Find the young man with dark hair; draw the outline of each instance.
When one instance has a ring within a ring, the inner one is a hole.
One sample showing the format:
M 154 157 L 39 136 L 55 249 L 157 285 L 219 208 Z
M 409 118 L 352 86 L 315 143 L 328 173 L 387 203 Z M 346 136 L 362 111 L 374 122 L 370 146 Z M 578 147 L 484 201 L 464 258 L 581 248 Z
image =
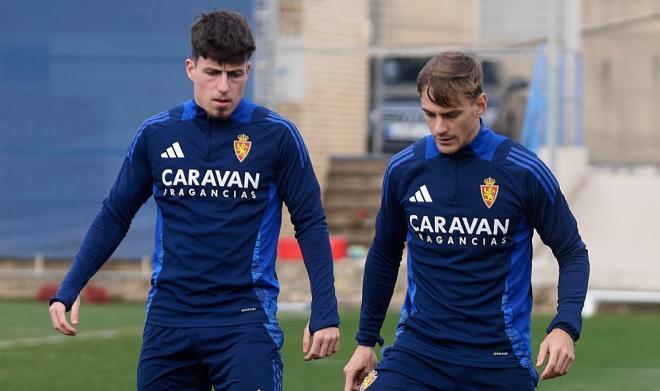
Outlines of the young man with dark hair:
M 482 68 L 474 58 L 459 52 L 444 52 L 428 62 L 418 75 L 418 89 L 425 118 L 431 134 L 406 148 L 391 159 L 384 177 L 382 203 L 376 225 L 376 234 L 366 261 L 360 324 L 356 338 L 359 345 L 345 369 L 345 391 L 356 390 L 361 382 L 361 390 L 503 390 L 533 390 L 538 382 L 538 375 L 532 363 L 530 337 L 532 236 L 535 228 L 559 262 L 558 312 L 550 324 L 536 361 L 538 367 L 549 357 L 540 379 L 548 379 L 568 373 L 574 358 L 574 341 L 580 337 L 582 308 L 587 288 L 589 264 L 586 248 L 579 235 L 576 223 L 553 175 L 534 153 L 485 127 L 480 119 L 487 107 L 487 98 L 482 89 Z M 379 334 L 393 291 L 405 241 L 408 245 L 408 288 L 393 346 L 383 350 L 383 360 L 376 366 L 375 344 L 383 342 Z
M 282 390 L 282 363 L 279 351 L 284 340 L 276 316 L 279 285 L 274 271 L 283 200 L 288 205 L 310 279 L 312 294 L 311 314 L 303 342 L 306 360 L 322 358 L 337 352 L 339 345 L 338 316 L 331 254 L 326 223 L 320 200 L 320 191 L 303 139 L 292 122 L 272 111 L 242 98 L 255 46 L 250 29 L 244 17 L 232 11 L 219 10 L 199 16 L 191 29 L 192 55 L 184 65 L 194 88 L 194 99 L 152 117 L 144 122 L 133 138 L 117 180 L 87 234 L 71 268 L 51 302 L 50 311 L 53 326 L 64 334 L 75 335 L 77 330 L 68 321 L 65 312 L 73 308 L 70 322 L 78 324 L 78 293 L 111 255 L 127 232 L 132 219 L 142 204 L 153 195 L 157 205 L 155 248 L 143 343 L 138 369 L 138 390 L 211 390 Z

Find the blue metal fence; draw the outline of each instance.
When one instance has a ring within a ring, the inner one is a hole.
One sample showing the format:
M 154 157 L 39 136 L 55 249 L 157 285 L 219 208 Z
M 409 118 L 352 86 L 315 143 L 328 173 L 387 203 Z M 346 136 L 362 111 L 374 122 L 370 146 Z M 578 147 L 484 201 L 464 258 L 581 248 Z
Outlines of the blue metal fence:
M 133 134 L 145 118 L 192 97 L 192 87 L 184 72 L 184 60 L 190 54 L 189 33 L 190 25 L 199 12 L 221 7 L 232 8 L 246 15 L 254 27 L 255 1 L 161 1 L 157 0 L 115 1 L 88 0 L 84 1 L 3 0 L 0 6 L 0 256 L 30 257 L 39 252 L 52 257 L 68 257 L 74 255 L 87 228 L 97 213 L 117 174 Z M 155 215 L 154 200 L 150 200 L 137 215 L 126 239 L 115 253 L 116 257 L 137 258 L 152 252 Z M 247 95 L 251 95 L 252 87 L 248 84 Z

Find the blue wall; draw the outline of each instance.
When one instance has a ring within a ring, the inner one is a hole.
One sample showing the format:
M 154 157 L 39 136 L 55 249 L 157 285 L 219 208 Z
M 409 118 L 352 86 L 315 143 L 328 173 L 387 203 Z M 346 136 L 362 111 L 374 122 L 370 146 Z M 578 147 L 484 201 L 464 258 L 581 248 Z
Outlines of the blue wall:
M 39 251 L 47 256 L 68 257 L 74 255 L 86 231 L 112 186 L 133 135 L 143 120 L 192 97 L 192 85 L 185 75 L 184 62 L 190 53 L 189 32 L 191 23 L 200 12 L 222 7 L 234 9 L 246 15 L 254 28 L 253 20 L 255 1 L 163 1 L 151 0 L 129 1 L 89 1 L 2 0 L 0 7 L 0 256 L 32 257 Z M 127 237 L 115 253 L 116 257 L 137 258 L 152 252 L 155 215 L 154 201 L 150 199 L 136 217 Z M 246 95 L 251 96 L 252 88 L 249 84 Z

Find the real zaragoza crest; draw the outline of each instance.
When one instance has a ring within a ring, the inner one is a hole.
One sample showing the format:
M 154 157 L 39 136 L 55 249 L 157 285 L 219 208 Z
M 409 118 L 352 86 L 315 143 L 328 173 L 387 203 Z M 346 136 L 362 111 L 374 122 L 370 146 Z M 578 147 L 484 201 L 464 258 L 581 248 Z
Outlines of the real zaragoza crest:
M 365 378 L 362 383 L 359 389 L 359 391 L 365 391 L 377 378 L 377 374 L 376 370 L 371 370 Z
M 251 141 L 249 141 L 249 136 L 242 134 L 237 137 L 237 140 L 234 140 L 234 148 L 235 154 L 239 162 L 243 162 L 249 153 L 251 146 Z
M 494 204 L 498 194 L 498 190 L 499 186 L 495 184 L 497 182 L 493 178 L 487 177 L 489 178 L 484 179 L 484 185 L 480 185 L 482 198 L 485 204 L 489 208 L 491 208 L 493 204 Z

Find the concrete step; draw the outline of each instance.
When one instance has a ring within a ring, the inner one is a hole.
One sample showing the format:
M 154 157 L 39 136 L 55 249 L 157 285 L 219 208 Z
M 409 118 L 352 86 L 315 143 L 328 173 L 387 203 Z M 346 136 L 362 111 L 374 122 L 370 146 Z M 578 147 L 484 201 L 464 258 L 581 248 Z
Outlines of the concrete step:
M 327 221 L 330 228 L 359 227 L 372 231 L 374 228 L 375 222 L 378 211 L 378 208 L 344 208 L 328 209 L 326 208 Z
M 330 232 L 346 236 L 351 244 L 359 244 L 367 246 L 371 243 L 374 233 L 375 220 L 381 203 L 381 192 L 383 176 L 388 161 L 387 157 L 361 157 L 357 158 L 331 158 L 327 184 L 324 196 L 324 207 Z
M 366 189 L 379 192 L 381 191 L 383 178 L 381 174 L 367 174 L 361 173 L 355 174 L 343 173 L 345 174 L 330 173 L 327 183 L 327 188 L 335 190 L 354 190 L 361 191 Z
M 339 157 L 331 158 L 330 166 L 331 164 L 331 172 L 342 174 L 364 173 L 375 174 L 379 174 L 382 176 L 386 168 L 388 161 L 388 157 L 379 157 L 375 158 L 365 157 L 345 158 Z
M 324 207 L 332 209 L 333 208 L 368 208 L 379 207 L 381 202 L 381 196 L 380 192 L 374 193 L 361 193 L 357 192 L 351 193 L 347 192 L 343 192 L 325 196 Z
M 373 232 L 371 232 L 365 229 L 357 228 L 329 228 L 330 235 L 340 235 L 345 236 L 348 240 L 350 244 L 355 244 L 362 245 L 366 247 L 370 246 L 374 236 Z

